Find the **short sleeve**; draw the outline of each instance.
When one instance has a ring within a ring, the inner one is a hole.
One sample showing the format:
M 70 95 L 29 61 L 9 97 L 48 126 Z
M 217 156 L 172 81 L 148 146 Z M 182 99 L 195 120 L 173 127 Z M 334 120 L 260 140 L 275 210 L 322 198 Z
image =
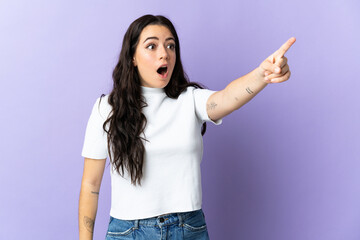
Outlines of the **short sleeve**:
M 208 98 L 214 93 L 217 92 L 212 90 L 206 89 L 194 89 L 193 94 L 194 94 L 195 110 L 198 117 L 200 119 L 203 121 L 211 122 L 215 124 L 215 125 L 219 125 L 222 123 L 222 119 L 220 119 L 216 121 L 211 120 L 208 115 L 207 112 L 206 106 Z
M 104 115 L 101 109 L 103 103 L 105 99 L 102 99 L 101 104 L 99 104 L 100 98 L 98 98 L 95 103 L 93 107 L 92 111 L 87 124 L 85 135 L 82 152 L 82 156 L 87 158 L 96 159 L 104 159 L 108 157 L 107 138 L 107 133 L 103 129 L 103 124 L 105 121 Z

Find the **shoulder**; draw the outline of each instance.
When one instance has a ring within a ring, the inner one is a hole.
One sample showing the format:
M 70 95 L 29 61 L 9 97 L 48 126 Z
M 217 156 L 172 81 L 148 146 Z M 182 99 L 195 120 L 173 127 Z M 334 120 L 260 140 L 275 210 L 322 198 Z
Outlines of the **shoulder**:
M 93 113 L 94 113 L 100 117 L 105 120 L 109 115 L 112 109 L 112 107 L 109 103 L 108 101 L 109 97 L 109 94 L 105 95 L 103 95 L 97 98 L 93 107 Z
M 180 96 L 183 95 L 188 95 L 186 96 L 192 95 L 194 94 L 194 90 L 195 91 L 198 89 L 200 89 L 193 86 L 188 86 L 180 95 Z
M 179 100 L 181 99 L 186 100 L 184 99 L 190 100 L 194 98 L 194 90 L 196 90 L 196 88 L 192 86 L 189 86 L 185 88 L 180 94 L 177 99 Z
M 212 94 L 217 91 L 204 88 L 198 88 L 193 86 L 189 86 L 188 88 L 187 86 L 187 92 L 193 96 L 193 98 L 206 98 L 206 99 Z
M 185 98 L 191 98 L 195 100 L 195 101 L 204 100 L 206 101 L 212 94 L 216 92 L 216 91 L 204 88 L 199 88 L 192 86 L 188 86 L 180 95 L 180 97 Z

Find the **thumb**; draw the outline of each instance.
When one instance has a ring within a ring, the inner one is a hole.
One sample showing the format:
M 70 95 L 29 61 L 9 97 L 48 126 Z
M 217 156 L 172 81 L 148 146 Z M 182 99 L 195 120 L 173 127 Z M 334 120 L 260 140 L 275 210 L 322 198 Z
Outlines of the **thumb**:
M 264 61 L 263 62 L 260 66 L 262 68 L 264 76 L 265 74 L 265 72 L 273 73 L 277 73 L 281 71 L 281 69 L 275 63 L 275 57 L 272 55 L 271 55 Z
M 275 63 L 275 59 L 274 55 L 272 55 L 269 57 L 270 63 L 274 64 Z

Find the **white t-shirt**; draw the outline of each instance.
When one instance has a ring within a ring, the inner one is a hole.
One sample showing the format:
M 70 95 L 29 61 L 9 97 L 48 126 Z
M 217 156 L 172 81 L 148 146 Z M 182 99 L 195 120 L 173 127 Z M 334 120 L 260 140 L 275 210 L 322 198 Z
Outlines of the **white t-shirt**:
M 197 89 L 189 86 L 177 99 L 172 99 L 166 96 L 164 89 L 156 88 L 140 87 L 148 105 L 142 109 L 147 119 L 147 124 L 144 132 L 148 142 L 144 142 L 145 150 L 142 185 L 135 186 L 131 184 L 130 176 L 126 170 L 123 178 L 111 166 L 110 170 L 112 195 L 110 215 L 115 218 L 126 220 L 143 219 L 168 213 L 192 211 L 200 209 L 202 202 L 201 173 L 200 165 L 203 153 L 203 144 L 201 132 L 201 127 L 204 121 L 212 122 L 217 125 L 221 124 L 222 119 L 214 122 L 207 116 L 206 104 L 210 95 L 215 92 L 207 89 Z M 108 94 L 99 103 L 100 97 L 96 101 L 87 125 L 82 153 L 83 158 L 101 159 L 108 158 L 107 135 L 102 127 L 112 108 L 108 101 Z

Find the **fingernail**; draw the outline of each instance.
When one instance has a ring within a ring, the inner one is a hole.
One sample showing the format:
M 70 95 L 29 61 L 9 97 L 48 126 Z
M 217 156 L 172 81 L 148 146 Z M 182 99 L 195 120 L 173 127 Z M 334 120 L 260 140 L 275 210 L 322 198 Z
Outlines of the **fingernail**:
M 268 77 L 263 78 L 266 80 L 264 81 L 268 81 L 269 80 Z
M 275 72 L 278 73 L 280 72 L 280 68 L 275 68 Z

